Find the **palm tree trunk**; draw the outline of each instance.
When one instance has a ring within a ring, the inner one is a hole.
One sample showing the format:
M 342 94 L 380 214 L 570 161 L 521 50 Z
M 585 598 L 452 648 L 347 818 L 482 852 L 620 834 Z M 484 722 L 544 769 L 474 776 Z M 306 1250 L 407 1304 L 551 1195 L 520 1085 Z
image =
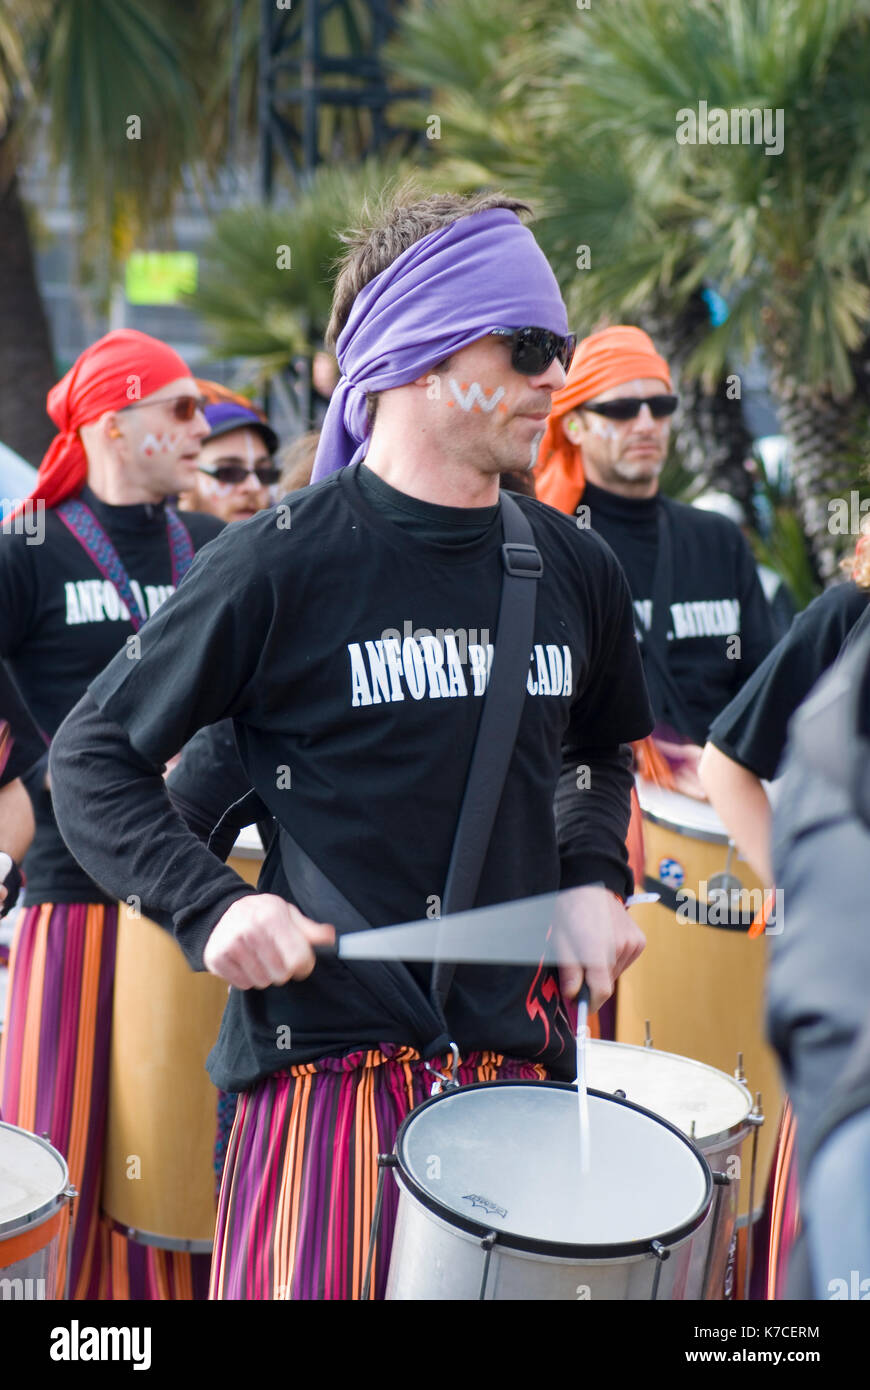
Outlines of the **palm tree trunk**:
M 681 406 L 675 421 L 674 444 L 681 461 L 689 471 L 703 478 L 714 488 L 727 492 L 746 506 L 752 493 L 752 477 L 744 465 L 754 443 L 744 418 L 741 398 L 732 399 L 727 391 L 727 376 L 723 375 L 713 391 L 705 390 L 700 382 L 683 377 L 679 383 Z M 664 303 L 653 304 L 642 316 L 642 324 L 676 375 L 700 341 L 709 331 L 709 312 L 706 304 L 698 291 L 677 314 Z
M 859 469 L 856 444 L 866 408 L 856 395 L 840 400 L 824 392 L 811 390 L 790 377 L 775 371 L 771 373 L 771 388 L 783 432 L 789 441 L 796 498 L 804 532 L 809 542 L 821 578 L 826 582 L 837 575 L 839 560 L 853 549 L 857 535 L 839 533 L 830 529 L 832 515 L 829 504 L 832 499 L 843 497 L 848 500 L 850 492 L 857 486 Z
M 38 464 L 55 432 L 53 425 L 46 413 L 46 394 L 55 381 L 55 368 L 48 324 L 37 284 L 30 233 L 11 151 L 12 142 L 7 138 L 0 143 L 0 348 L 0 440 L 34 465 Z

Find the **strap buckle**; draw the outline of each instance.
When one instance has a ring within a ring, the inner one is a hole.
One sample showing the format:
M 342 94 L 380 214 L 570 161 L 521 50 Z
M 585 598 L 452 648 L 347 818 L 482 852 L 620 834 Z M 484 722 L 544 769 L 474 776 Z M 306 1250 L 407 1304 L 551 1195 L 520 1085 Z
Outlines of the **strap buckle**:
M 424 1068 L 435 1078 L 430 1092 L 430 1096 L 437 1096 L 445 1089 L 458 1089 L 461 1084 L 458 1078 L 460 1059 L 458 1046 L 454 1042 L 450 1042 L 449 1046 L 452 1056 L 452 1076 L 447 1076 L 428 1062 L 424 1062 Z
M 538 579 L 543 576 L 543 560 L 539 550 L 534 544 L 515 542 L 504 542 L 501 548 L 503 565 L 506 572 L 511 576 Z

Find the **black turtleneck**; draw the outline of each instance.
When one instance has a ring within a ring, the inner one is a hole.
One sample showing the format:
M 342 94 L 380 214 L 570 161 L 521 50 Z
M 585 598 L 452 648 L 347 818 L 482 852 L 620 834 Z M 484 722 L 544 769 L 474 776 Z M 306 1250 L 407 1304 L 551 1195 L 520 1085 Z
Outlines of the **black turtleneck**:
M 89 556 L 52 509 L 37 515 L 42 526 L 31 525 L 33 534 L 0 534 L 0 655 L 6 662 L 38 727 L 50 738 L 89 684 L 134 633 L 112 586 L 104 580 Z M 164 503 L 109 506 L 85 486 L 80 495 L 112 541 L 132 583 L 138 586 L 149 617 L 172 591 L 170 554 Z M 37 819 L 36 838 L 23 866 L 28 879 L 26 901 L 87 902 L 109 901 L 69 855 L 55 824 L 49 795 L 44 787 L 43 767 L 28 783 Z M 196 550 L 216 536 L 224 524 L 210 516 L 186 512 L 182 518 Z
M 698 744 L 705 743 L 710 725 L 765 657 L 774 642 L 773 625 L 751 552 L 739 529 L 728 519 L 657 495 L 648 499 L 629 499 L 588 483 L 577 510 L 578 522 L 586 522 L 609 544 L 625 570 L 634 603 L 636 628 L 649 690 L 657 723 L 664 723 Z M 664 680 L 649 651 L 658 542 L 659 512 L 666 507 L 672 540 L 672 579 L 665 656 L 670 679 Z
M 589 508 L 591 524 L 613 549 L 622 564 L 628 579 L 633 598 L 647 598 L 652 594 L 657 548 L 657 521 L 659 501 L 658 495 L 642 499 L 626 498 L 587 482 L 581 504 Z

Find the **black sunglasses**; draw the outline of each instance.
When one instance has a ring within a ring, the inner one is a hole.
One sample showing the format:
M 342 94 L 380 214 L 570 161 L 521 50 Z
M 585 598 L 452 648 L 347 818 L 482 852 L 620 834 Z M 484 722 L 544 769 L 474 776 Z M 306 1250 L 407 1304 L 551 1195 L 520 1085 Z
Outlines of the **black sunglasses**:
M 162 399 L 141 401 L 121 408 L 117 413 L 145 406 L 167 405 L 172 407 L 173 417 L 180 422 L 188 422 L 192 420 L 197 410 L 203 411 L 208 403 L 208 398 L 186 395 Z
M 607 402 L 595 403 L 583 403 L 578 409 L 592 412 L 613 420 L 626 421 L 638 417 L 642 405 L 647 405 L 653 418 L 660 419 L 670 416 L 676 411 L 679 401 L 679 396 L 670 394 L 659 394 L 643 398 L 628 397 Z
M 198 470 L 216 479 L 219 483 L 236 485 L 245 481 L 252 473 L 256 475 L 261 485 L 266 486 L 277 484 L 281 475 L 281 470 L 276 466 L 270 465 L 259 466 L 249 470 L 240 464 L 225 464 L 212 469 L 200 465 Z
M 537 375 L 543 373 L 556 358 L 565 370 L 569 368 L 576 344 L 576 337 L 572 334 L 563 336 L 542 328 L 528 327 L 520 329 L 493 329 L 489 335 L 511 339 L 511 364 L 515 370 L 525 375 Z

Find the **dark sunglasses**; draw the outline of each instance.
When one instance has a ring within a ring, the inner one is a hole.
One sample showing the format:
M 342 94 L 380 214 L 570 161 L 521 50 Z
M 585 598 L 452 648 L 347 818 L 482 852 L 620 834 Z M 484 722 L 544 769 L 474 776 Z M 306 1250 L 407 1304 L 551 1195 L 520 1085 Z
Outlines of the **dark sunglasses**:
M 572 334 L 563 336 L 536 326 L 519 329 L 502 329 L 492 330 L 490 335 L 511 339 L 511 364 L 515 370 L 525 375 L 537 375 L 543 373 L 555 359 L 559 360 L 564 369 L 568 371 L 574 352 L 577 338 Z
M 203 410 L 208 403 L 207 398 L 185 395 L 159 400 L 153 400 L 141 401 L 122 408 L 118 413 L 145 406 L 171 406 L 174 418 L 180 422 L 190 422 L 197 410 Z
M 653 418 L 660 419 L 670 416 L 676 411 L 679 401 L 678 395 L 658 394 L 653 396 L 642 398 L 628 397 L 607 402 L 582 404 L 579 409 L 592 412 L 613 420 L 626 421 L 637 417 L 643 405 L 647 405 Z
M 281 475 L 281 470 L 276 466 L 263 465 L 250 470 L 239 464 L 226 464 L 212 469 L 199 465 L 199 470 L 214 478 L 220 483 L 236 485 L 245 481 L 251 473 L 255 473 L 262 487 L 277 484 Z

